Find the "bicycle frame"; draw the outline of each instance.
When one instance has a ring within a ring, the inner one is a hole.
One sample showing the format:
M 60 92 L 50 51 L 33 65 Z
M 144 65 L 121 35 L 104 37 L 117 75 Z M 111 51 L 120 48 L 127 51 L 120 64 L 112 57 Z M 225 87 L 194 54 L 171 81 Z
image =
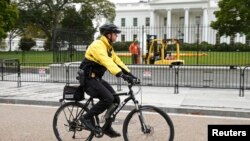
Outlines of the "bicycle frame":
M 135 115 L 138 121 L 137 123 L 141 128 L 141 132 L 145 134 L 145 136 L 150 135 L 154 133 L 154 126 L 151 126 L 150 120 L 146 121 L 148 116 L 144 116 L 143 112 L 151 111 L 156 113 L 159 116 L 163 117 L 168 124 L 170 131 L 169 139 L 173 140 L 174 134 L 174 129 L 173 124 L 171 120 L 168 115 L 156 107 L 148 105 L 147 106 L 139 104 L 139 102 L 136 98 L 135 95 L 140 92 L 141 88 L 136 92 L 133 92 L 132 88 L 134 84 L 140 84 L 138 83 L 128 83 L 128 88 L 129 88 L 128 92 L 118 93 L 114 94 L 114 96 L 118 97 L 126 95 L 126 98 L 121 102 L 120 102 L 116 109 L 107 110 L 107 115 L 104 115 L 105 119 L 103 125 L 99 119 L 99 115 L 94 116 L 94 123 L 96 127 L 97 131 L 90 131 L 90 133 L 87 137 L 86 141 L 91 141 L 94 137 L 101 138 L 104 134 L 105 129 L 115 120 L 117 115 L 130 100 L 132 100 L 135 106 L 129 113 L 125 119 L 123 125 L 123 135 L 125 140 L 128 140 L 128 135 L 132 131 L 127 129 L 132 127 L 129 125 L 134 117 Z M 63 114 L 59 114 L 63 111 L 65 117 L 68 123 L 64 124 L 64 127 L 69 128 L 67 132 L 73 131 L 73 135 L 72 138 L 76 138 L 75 133 L 84 130 L 90 130 L 81 124 L 83 123 L 79 122 L 80 117 L 85 113 L 89 111 L 89 106 L 93 106 L 95 104 L 93 96 L 89 98 L 84 100 L 84 102 L 76 101 L 72 101 L 68 103 L 64 99 L 60 99 L 60 103 L 63 105 L 57 111 L 54 117 L 53 122 L 53 128 L 56 136 L 60 141 L 61 139 L 59 131 L 61 126 L 57 127 L 58 123 L 59 116 L 63 116 Z M 69 113 L 69 117 L 67 116 Z
M 105 128 L 107 124 L 108 123 L 113 121 L 111 120 L 114 120 L 116 116 L 123 108 L 127 103 L 128 101 L 132 100 L 135 105 L 136 110 L 138 110 L 139 109 L 138 100 L 136 100 L 136 99 L 133 92 L 132 88 L 133 84 L 129 84 L 128 87 L 129 88 L 129 92 L 117 93 L 113 95 L 116 96 L 122 96 L 126 95 L 125 96 L 129 95 L 128 97 L 121 102 L 120 103 L 114 112 L 110 115 L 110 119 L 108 121 L 107 120 L 103 126 Z M 85 103 L 84 105 L 86 108 L 90 104 L 94 105 L 93 98 L 94 97 L 90 97 Z M 97 120 L 96 122 L 98 126 L 99 124 L 99 119 L 97 115 L 95 119 Z M 141 122 L 143 123 L 143 122 L 143 118 Z M 80 113 L 82 113 L 81 111 Z M 141 124 L 143 125 L 145 124 Z
M 120 103 L 116 109 L 111 115 L 111 118 L 117 117 L 116 116 L 119 112 L 126 104 L 128 101 L 132 100 L 134 103 L 137 110 L 139 109 L 138 102 L 135 97 L 132 89 L 132 84 L 130 84 L 128 85 L 129 89 L 129 92 L 127 93 L 118 93 L 113 96 L 117 96 L 128 95 L 130 96 L 128 97 L 124 100 L 121 102 Z
M 128 94 L 128 97 L 121 102 L 120 103 L 114 112 L 110 115 L 110 119 L 108 119 L 102 127 L 102 128 L 106 128 L 107 125 L 114 120 L 116 116 L 123 108 L 127 103 L 128 101 L 132 100 L 135 105 L 136 110 L 139 110 L 139 103 L 137 99 L 136 101 L 136 99 L 133 92 L 132 88 L 133 84 L 129 84 L 128 86 L 129 90 L 129 92 L 117 93 L 113 95 L 116 96 L 125 96 L 123 95 L 127 96 Z M 142 127 L 143 131 L 145 132 L 147 131 L 147 127 L 145 126 L 143 116 L 142 118 L 141 114 L 140 112 L 139 117 Z M 84 103 L 84 107 L 88 107 L 91 103 L 92 107 L 94 104 L 93 97 L 91 97 Z M 95 118 L 96 122 L 96 125 L 99 126 L 100 126 L 99 118 L 97 115 Z M 77 117 L 82 115 L 84 111 L 82 110 L 84 109 L 82 109 L 77 116 Z M 63 102 L 63 100 L 60 101 Z M 92 138 L 91 135 L 90 137 Z M 76 100 L 75 102 L 77 102 Z

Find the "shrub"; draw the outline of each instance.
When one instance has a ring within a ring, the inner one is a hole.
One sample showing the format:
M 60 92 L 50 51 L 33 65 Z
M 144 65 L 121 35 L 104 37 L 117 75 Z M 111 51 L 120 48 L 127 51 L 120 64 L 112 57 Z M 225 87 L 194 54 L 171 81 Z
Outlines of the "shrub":
M 129 41 L 125 42 L 115 42 L 113 45 L 114 50 L 117 51 L 128 51 L 129 49 L 129 47 L 132 42 L 133 41 Z
M 29 51 L 32 47 L 36 45 L 36 43 L 32 38 L 26 37 L 22 37 L 19 42 L 19 49 L 21 49 L 23 51 Z
M 246 44 L 243 44 L 238 42 L 234 44 L 232 48 L 233 48 L 233 51 L 249 51 L 247 50 L 248 48 Z

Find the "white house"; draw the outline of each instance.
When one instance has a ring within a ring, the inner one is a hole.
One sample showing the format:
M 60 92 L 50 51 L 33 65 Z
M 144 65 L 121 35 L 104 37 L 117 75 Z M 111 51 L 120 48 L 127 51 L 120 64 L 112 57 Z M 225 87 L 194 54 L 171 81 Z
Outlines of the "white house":
M 157 35 L 157 38 L 178 39 L 182 39 L 184 43 L 193 43 L 205 41 L 209 43 L 214 44 L 219 41 L 220 42 L 230 43 L 231 42 L 240 42 L 245 43 L 245 35 L 238 35 L 234 38 L 226 37 L 220 37 L 216 36 L 217 32 L 210 27 L 210 23 L 215 19 L 214 11 L 218 10 L 218 0 L 146 0 L 138 2 L 122 3 L 116 3 L 116 17 L 114 23 L 122 29 L 122 32 L 119 39 L 120 40 L 132 41 L 136 36 L 140 40 L 144 40 L 145 35 Z

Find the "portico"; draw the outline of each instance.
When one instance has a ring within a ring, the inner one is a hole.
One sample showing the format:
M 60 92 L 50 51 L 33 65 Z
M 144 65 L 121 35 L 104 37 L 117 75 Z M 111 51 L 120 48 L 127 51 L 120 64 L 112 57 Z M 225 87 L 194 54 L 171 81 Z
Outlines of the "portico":
M 136 27 L 140 27 L 144 26 L 146 34 L 150 34 L 157 35 L 158 38 L 176 39 L 180 39 L 187 43 L 194 43 L 198 41 L 200 42 L 204 41 L 210 43 L 215 44 L 217 39 L 216 34 L 217 32 L 210 27 L 210 23 L 215 20 L 214 11 L 218 10 L 217 0 L 160 0 L 150 0 L 150 1 L 135 3 L 116 3 L 116 17 L 114 23 L 122 28 L 125 27 L 132 27 L 134 31 Z M 126 31 L 124 35 L 122 35 L 126 40 L 130 40 L 135 36 L 139 37 L 141 35 L 135 35 L 134 32 L 130 32 Z M 221 37 L 219 42 L 230 42 L 230 38 L 226 37 Z M 244 36 L 235 38 L 236 42 L 239 41 L 244 41 Z M 121 24 L 121 19 L 123 19 L 123 24 Z

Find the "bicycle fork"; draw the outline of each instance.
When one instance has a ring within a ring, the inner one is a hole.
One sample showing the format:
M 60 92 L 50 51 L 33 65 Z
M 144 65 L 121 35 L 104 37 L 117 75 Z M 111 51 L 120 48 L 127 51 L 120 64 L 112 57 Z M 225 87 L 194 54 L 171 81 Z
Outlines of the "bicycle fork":
M 150 130 L 147 126 L 145 122 L 145 120 L 141 110 L 139 107 L 138 103 L 135 103 L 136 109 L 138 112 L 137 112 L 141 125 L 141 131 L 146 134 L 146 133 L 150 133 Z

